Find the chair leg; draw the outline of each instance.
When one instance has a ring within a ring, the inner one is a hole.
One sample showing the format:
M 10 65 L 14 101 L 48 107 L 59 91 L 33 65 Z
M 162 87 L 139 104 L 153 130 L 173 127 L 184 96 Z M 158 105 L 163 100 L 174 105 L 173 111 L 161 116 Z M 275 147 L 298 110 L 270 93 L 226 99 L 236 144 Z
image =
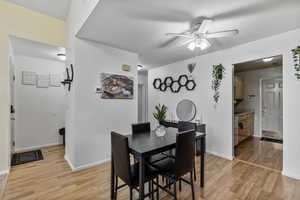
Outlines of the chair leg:
M 152 200 L 153 200 L 151 194 L 151 181 L 149 181 L 148 184 L 148 193 L 150 194 L 149 198 Z
M 116 180 L 115 184 L 116 182 L 115 191 L 115 200 L 117 200 L 118 184 L 118 177 L 116 175 Z
M 195 165 L 196 161 L 194 159 L 194 180 L 197 181 L 196 167 L 196 163 Z
M 157 193 L 156 194 L 157 200 L 159 200 L 159 185 L 158 187 L 159 181 L 159 177 L 156 178 L 157 184 L 156 188 L 157 186 Z
M 182 182 L 180 178 L 179 183 L 179 190 L 181 193 L 182 189 Z
M 177 184 L 175 179 L 174 186 L 174 200 L 177 200 L 177 190 L 176 186 Z
M 194 187 L 193 172 L 190 172 L 191 185 L 192 195 L 192 200 L 195 200 L 195 196 Z
M 151 184 L 151 199 L 154 200 L 154 182 L 152 179 Z
M 130 188 L 130 200 L 133 200 L 133 188 Z

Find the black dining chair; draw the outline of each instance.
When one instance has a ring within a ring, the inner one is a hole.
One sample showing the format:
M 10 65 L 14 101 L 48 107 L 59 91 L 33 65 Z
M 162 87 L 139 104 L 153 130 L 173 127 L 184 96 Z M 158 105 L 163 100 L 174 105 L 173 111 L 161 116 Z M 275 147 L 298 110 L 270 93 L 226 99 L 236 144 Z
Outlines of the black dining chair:
M 196 154 L 195 154 L 196 156 L 199 155 L 197 146 L 198 138 L 202 133 L 197 132 L 197 124 L 192 122 L 180 121 L 178 123 L 178 130 L 179 132 L 191 130 L 195 130 L 196 137 L 195 146 L 195 150 Z M 194 179 L 196 182 L 197 178 L 196 169 L 195 162 L 194 164 Z
M 132 200 L 132 193 L 134 189 L 138 191 L 139 181 L 139 162 L 132 165 L 130 163 L 128 139 L 127 137 L 111 131 L 111 143 L 113 163 L 114 165 L 115 177 L 112 177 L 115 179 L 114 194 L 114 199 L 117 200 L 117 193 L 118 189 L 128 186 L 130 190 L 130 200 Z M 151 168 L 146 166 L 145 171 L 145 183 L 149 183 L 149 192 L 144 197 L 149 197 L 154 198 L 154 192 L 157 192 L 157 199 L 158 197 L 158 189 L 154 190 L 152 182 L 155 178 L 158 183 L 158 175 L 156 171 Z M 125 184 L 118 186 L 118 181 L 119 177 Z
M 176 185 L 178 181 L 182 181 L 190 185 L 191 185 L 192 195 L 192 199 L 195 200 L 194 187 L 193 170 L 194 166 L 195 152 L 195 130 L 188 130 L 190 131 L 181 132 L 177 134 L 176 139 L 176 147 L 175 158 L 169 158 L 152 164 L 153 167 L 158 170 L 159 174 L 169 180 L 165 186 L 161 186 L 158 182 L 154 182 L 158 187 L 174 197 L 175 200 L 177 199 L 177 194 Z M 190 174 L 190 181 L 183 178 L 186 174 Z M 174 192 L 170 191 L 170 187 L 172 184 L 174 188 Z M 181 184 L 180 187 L 181 189 Z
M 178 131 L 180 132 L 189 130 L 193 130 L 196 131 L 196 123 L 183 121 L 179 121 L 178 124 Z
M 144 122 L 146 123 L 142 123 L 132 124 L 132 134 L 134 135 L 142 133 L 149 132 L 151 131 L 151 127 L 150 122 Z

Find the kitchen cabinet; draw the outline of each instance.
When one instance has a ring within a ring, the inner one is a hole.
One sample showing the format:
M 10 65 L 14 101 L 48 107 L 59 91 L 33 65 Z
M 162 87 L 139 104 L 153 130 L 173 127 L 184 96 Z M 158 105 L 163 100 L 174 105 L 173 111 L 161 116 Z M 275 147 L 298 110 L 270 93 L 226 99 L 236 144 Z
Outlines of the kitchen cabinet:
M 234 99 L 237 100 L 243 100 L 244 96 L 244 86 L 243 81 L 239 76 L 235 76 L 234 81 Z

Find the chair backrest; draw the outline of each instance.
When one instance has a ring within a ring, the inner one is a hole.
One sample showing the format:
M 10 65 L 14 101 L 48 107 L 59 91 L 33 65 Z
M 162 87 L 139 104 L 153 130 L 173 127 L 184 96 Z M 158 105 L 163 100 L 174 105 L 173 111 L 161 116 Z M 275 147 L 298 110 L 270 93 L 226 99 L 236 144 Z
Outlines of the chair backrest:
M 151 131 L 150 122 L 145 122 L 147 123 L 132 124 L 132 134 L 137 134 L 142 133 L 149 132 Z
M 111 144 L 112 152 L 114 163 L 115 174 L 125 182 L 126 184 L 131 185 L 131 180 L 130 161 L 129 152 L 128 139 L 127 137 L 114 132 L 111 132 Z
M 191 130 L 196 130 L 196 123 L 191 122 L 179 121 L 178 124 L 178 131 L 181 132 Z
M 175 165 L 175 174 L 178 176 L 182 176 L 186 174 L 187 173 L 192 171 L 194 166 L 195 152 L 195 131 L 193 130 L 188 130 L 190 131 L 181 132 L 177 134 L 176 143 Z

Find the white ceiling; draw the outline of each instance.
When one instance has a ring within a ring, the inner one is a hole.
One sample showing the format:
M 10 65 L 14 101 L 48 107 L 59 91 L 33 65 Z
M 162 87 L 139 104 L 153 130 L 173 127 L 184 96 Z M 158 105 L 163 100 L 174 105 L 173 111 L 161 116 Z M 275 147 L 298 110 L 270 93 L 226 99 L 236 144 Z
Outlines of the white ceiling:
M 41 13 L 47 15 L 63 20 L 66 20 L 68 13 L 71 0 L 8 0 L 8 1 L 19 5 L 24 7 Z
M 59 53 L 65 53 L 65 49 L 66 48 L 53 46 L 37 42 L 21 38 L 11 36 L 10 38 L 10 42 L 12 49 L 12 53 L 15 55 L 27 56 L 53 60 L 63 62 L 57 55 Z
M 168 32 L 183 32 L 190 28 L 190 24 L 196 17 L 207 17 L 215 19 L 209 29 L 209 33 L 229 29 L 240 29 L 240 34 L 232 38 L 210 39 L 210 42 L 214 45 L 208 50 L 203 52 L 197 53 L 197 55 L 227 48 L 291 30 L 295 29 L 300 27 L 300 0 L 191 0 L 162 0 L 158 1 L 140 0 L 101 0 L 78 34 L 79 37 L 88 39 L 126 50 L 138 53 L 142 64 L 151 67 L 165 65 L 177 61 L 193 57 L 196 53 L 190 51 L 184 47 L 177 47 L 174 42 L 164 35 Z M 170 45 L 164 46 L 167 42 Z

